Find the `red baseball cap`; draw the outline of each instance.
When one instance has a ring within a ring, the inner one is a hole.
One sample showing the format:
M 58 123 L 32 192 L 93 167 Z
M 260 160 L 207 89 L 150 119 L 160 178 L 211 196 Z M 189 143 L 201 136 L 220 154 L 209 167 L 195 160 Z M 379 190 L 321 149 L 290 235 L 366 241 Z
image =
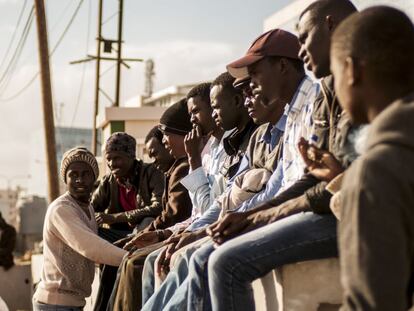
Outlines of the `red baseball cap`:
M 270 56 L 276 56 L 285 57 L 293 59 L 299 59 L 299 53 L 300 45 L 297 37 L 293 34 L 287 31 L 280 29 L 273 29 L 259 36 L 252 44 L 246 53 L 246 55 L 239 59 L 227 65 L 226 68 L 231 75 L 236 78 L 242 78 L 248 76 L 247 67 L 264 58 Z

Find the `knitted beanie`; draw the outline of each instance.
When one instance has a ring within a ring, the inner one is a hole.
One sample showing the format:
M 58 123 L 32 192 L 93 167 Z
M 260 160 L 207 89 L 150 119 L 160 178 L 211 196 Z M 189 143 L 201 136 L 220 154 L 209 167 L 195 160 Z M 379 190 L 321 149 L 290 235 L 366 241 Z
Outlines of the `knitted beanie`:
M 107 139 L 105 147 L 105 151 L 106 153 L 115 151 L 117 152 L 121 152 L 132 158 L 136 159 L 136 142 L 135 138 L 128 134 L 124 132 L 115 132 Z
M 160 123 L 159 127 L 162 132 L 168 132 L 184 136 L 192 130 L 192 124 L 190 120 L 190 116 L 188 112 L 187 103 L 186 99 L 183 99 L 169 107 L 163 114 L 160 119 Z
M 91 168 L 94 174 L 95 181 L 99 175 L 99 170 L 97 162 L 95 157 L 90 151 L 83 147 L 75 147 L 65 152 L 62 159 L 60 171 L 60 175 L 63 181 L 66 183 L 66 173 L 70 165 L 75 162 L 82 162 L 88 164 Z

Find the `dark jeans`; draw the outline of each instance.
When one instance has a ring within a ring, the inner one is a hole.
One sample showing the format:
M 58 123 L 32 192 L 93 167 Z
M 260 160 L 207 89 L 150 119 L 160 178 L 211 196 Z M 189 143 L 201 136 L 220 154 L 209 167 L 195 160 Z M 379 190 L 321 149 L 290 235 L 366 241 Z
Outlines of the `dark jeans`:
M 134 252 L 130 257 L 125 259 L 119 267 L 112 293 L 106 310 L 113 311 L 139 310 L 142 305 L 142 274 L 145 260 L 149 254 L 163 246 L 163 241 L 155 244 L 145 247 Z
M 34 301 L 33 302 L 33 311 L 82 311 L 83 309 L 83 307 L 66 306 L 47 304 L 42 303 Z
M 115 281 L 118 268 L 113 266 L 101 265 L 100 270 L 100 283 L 96 300 L 94 307 L 94 311 L 104 311 L 107 309 L 107 305 L 114 286 Z M 125 237 L 133 231 L 124 231 L 113 229 L 103 228 L 99 228 L 98 232 L 99 236 L 112 243 L 116 242 L 116 241 Z

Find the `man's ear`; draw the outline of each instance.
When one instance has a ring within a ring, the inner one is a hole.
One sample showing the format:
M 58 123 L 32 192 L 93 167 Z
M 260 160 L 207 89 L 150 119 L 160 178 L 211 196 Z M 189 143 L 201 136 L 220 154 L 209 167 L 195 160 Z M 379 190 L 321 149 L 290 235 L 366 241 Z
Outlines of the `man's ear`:
M 362 64 L 354 58 L 348 56 L 345 60 L 345 68 L 346 82 L 349 86 L 353 86 L 357 85 L 360 81 L 362 76 Z
M 288 62 L 285 58 L 281 58 L 279 62 L 280 70 L 283 73 L 281 74 L 285 74 L 287 70 L 288 65 L 287 61 Z
M 325 18 L 326 23 L 328 30 L 332 33 L 335 29 L 336 23 L 333 17 L 331 16 L 333 15 L 327 15 Z

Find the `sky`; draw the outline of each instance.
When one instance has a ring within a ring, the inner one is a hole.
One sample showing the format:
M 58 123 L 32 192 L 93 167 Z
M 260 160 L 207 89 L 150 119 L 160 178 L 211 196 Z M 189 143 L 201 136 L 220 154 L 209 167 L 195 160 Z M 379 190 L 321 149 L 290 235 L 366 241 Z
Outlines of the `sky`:
M 224 71 L 227 63 L 243 55 L 254 38 L 263 31 L 263 20 L 291 1 L 279 0 L 154 0 L 150 1 L 124 0 L 124 34 L 123 57 L 153 59 L 155 63 L 155 91 L 174 85 L 211 80 Z M 0 0 L 0 79 L 0 143 L 2 147 L 0 155 L 0 188 L 10 185 L 26 185 L 30 159 L 34 148 L 44 148 L 44 146 L 30 146 L 31 136 L 43 129 L 39 78 L 19 96 L 9 100 L 38 73 L 38 59 L 35 20 L 32 25 L 27 41 L 8 81 L 2 78 L 13 53 L 6 55 L 6 51 L 15 30 L 19 14 L 26 2 L 21 24 L 17 29 L 14 43 L 9 51 L 13 52 L 33 4 L 33 0 Z M 95 62 L 71 65 L 70 61 L 85 58 L 86 54 L 95 54 L 96 46 L 98 0 L 83 0 L 75 20 L 51 58 L 53 97 L 55 112 L 55 124 L 61 126 L 92 127 L 92 109 L 94 100 Z M 46 0 L 49 38 L 49 51 L 54 47 L 81 0 Z M 122 68 L 121 104 L 144 91 L 144 63 L 130 63 L 131 69 Z M 102 77 L 103 89 L 113 97 L 115 70 L 108 68 L 113 64 L 105 63 L 101 71 L 110 70 Z M 103 37 L 115 39 L 117 28 L 117 15 L 103 25 Z M 104 0 L 104 22 L 117 12 L 118 0 Z M 109 101 L 101 97 L 101 108 L 111 105 Z

